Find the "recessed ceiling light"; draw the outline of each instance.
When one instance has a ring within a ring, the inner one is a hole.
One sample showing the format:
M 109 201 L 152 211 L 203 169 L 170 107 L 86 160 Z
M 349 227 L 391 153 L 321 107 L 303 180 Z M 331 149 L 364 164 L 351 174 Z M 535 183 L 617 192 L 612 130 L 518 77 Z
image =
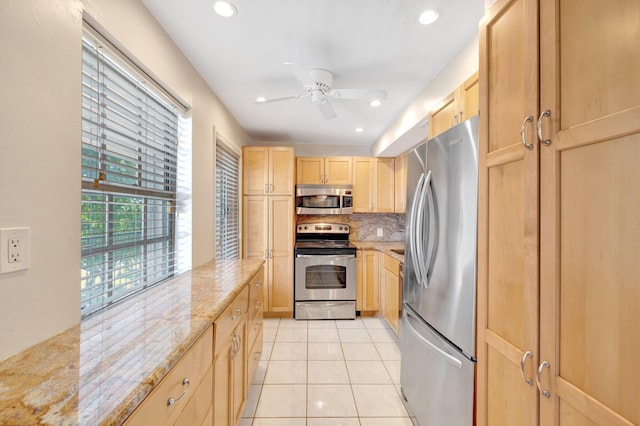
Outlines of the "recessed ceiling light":
M 256 103 L 264 103 L 266 100 L 266 98 L 264 97 L 257 97 L 255 100 Z
M 377 99 L 375 99 L 371 101 L 370 100 L 369 105 L 372 107 L 377 107 L 381 105 L 381 101 Z
M 213 5 L 214 11 L 219 15 L 223 17 L 230 17 L 234 16 L 237 12 L 236 7 L 232 3 L 225 1 L 216 1 Z
M 361 127 L 358 127 L 353 130 L 357 133 L 361 133 L 365 130 Z
M 437 20 L 439 16 L 439 14 L 437 10 L 428 9 L 428 10 L 423 11 L 419 18 L 419 22 L 424 25 L 428 25 L 431 24 Z

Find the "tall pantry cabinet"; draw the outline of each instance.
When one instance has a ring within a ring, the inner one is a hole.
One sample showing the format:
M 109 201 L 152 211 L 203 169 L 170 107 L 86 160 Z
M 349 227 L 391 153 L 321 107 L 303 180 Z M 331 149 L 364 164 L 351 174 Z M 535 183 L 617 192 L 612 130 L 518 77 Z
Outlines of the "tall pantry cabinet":
M 291 313 L 293 309 L 293 256 L 294 234 L 294 194 L 295 158 L 293 148 L 285 147 L 266 147 L 244 146 L 243 151 L 243 258 L 265 259 L 265 282 L 264 289 L 265 313 Z
M 637 397 L 640 384 L 640 334 L 636 331 L 634 314 L 640 304 L 640 171 L 640 53 L 640 2 L 624 0 L 605 2 L 577 0 L 500 0 L 487 12 L 480 29 L 480 148 L 478 278 L 478 340 L 477 425 L 640 425 L 640 405 Z

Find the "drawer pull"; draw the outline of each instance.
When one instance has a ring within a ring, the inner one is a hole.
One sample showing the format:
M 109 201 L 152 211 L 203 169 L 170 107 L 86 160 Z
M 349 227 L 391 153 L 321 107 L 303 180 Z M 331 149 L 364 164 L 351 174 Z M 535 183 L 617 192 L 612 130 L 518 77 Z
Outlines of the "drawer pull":
M 167 406 L 171 406 L 175 404 L 186 395 L 187 390 L 189 387 L 190 382 L 188 378 L 184 378 L 182 382 L 182 384 L 185 389 L 179 397 L 174 399 L 175 398 L 169 398 L 167 401 Z
M 256 323 L 254 327 L 255 330 L 259 330 L 261 328 L 262 324 L 263 323 Z
M 234 320 L 235 320 L 242 316 L 242 313 L 241 309 L 237 309 L 233 312 L 235 312 L 235 315 L 232 315 L 231 319 Z
M 259 281 L 254 284 L 255 286 L 255 287 L 259 288 L 262 287 L 263 283 L 262 281 Z
M 262 301 L 256 301 L 255 307 L 257 308 L 255 309 L 259 309 L 262 305 Z
M 253 358 L 255 360 L 259 360 L 261 356 L 261 351 L 257 351 L 259 352 L 255 352 Z

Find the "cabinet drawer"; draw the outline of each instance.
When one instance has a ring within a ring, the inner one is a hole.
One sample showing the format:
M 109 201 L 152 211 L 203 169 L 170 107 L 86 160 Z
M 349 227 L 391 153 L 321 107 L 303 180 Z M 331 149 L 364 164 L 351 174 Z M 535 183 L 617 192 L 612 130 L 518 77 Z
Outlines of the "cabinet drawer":
M 263 328 L 261 327 L 259 332 L 253 345 L 248 354 L 248 358 L 247 362 L 248 366 L 248 386 L 254 381 L 256 371 L 260 362 L 263 349 Z
M 247 341 L 248 347 L 251 347 L 254 343 L 258 335 L 262 336 L 263 322 L 262 315 L 260 315 L 259 318 L 256 318 L 248 324 L 248 336 Z
M 212 327 L 207 330 L 160 382 L 157 386 L 126 421 L 126 425 L 168 425 L 173 423 L 192 397 L 205 374 L 212 374 L 210 369 L 212 362 L 213 336 Z M 177 401 L 169 406 L 167 402 L 171 397 Z M 183 384 L 184 378 L 189 380 L 189 386 Z M 184 396 L 180 397 L 184 391 Z M 206 409 L 202 414 L 206 414 Z
M 250 309 L 258 301 L 263 302 L 264 296 L 264 270 L 262 267 L 256 275 L 251 281 L 249 285 L 249 301 Z
M 385 254 L 384 257 L 384 268 L 387 269 L 396 275 L 399 275 L 399 265 L 400 267 L 399 261 L 396 260 L 390 256 Z
M 247 285 L 241 292 L 214 322 L 214 337 L 215 341 L 214 346 L 215 355 L 217 356 L 219 350 L 224 344 L 231 334 L 233 330 L 242 320 L 247 314 L 249 292 L 249 288 Z
M 206 417 L 212 406 L 213 396 L 213 370 L 210 368 L 191 398 L 187 403 L 183 410 L 178 417 L 175 423 L 176 426 L 188 426 L 200 424 Z

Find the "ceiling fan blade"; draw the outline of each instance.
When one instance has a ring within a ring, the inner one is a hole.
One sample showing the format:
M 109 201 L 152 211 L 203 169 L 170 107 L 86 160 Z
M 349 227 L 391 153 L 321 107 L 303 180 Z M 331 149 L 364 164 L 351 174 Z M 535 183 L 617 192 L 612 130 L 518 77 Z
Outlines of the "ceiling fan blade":
M 331 119 L 337 117 L 337 115 L 334 109 L 331 104 L 327 101 L 325 100 L 324 102 L 315 104 L 318 106 L 318 107 L 321 113 L 325 119 Z
M 297 79 L 305 86 L 309 86 L 316 87 L 316 82 L 315 80 L 308 71 L 308 70 L 303 67 L 299 64 L 290 62 L 286 62 L 283 64 L 292 66 L 293 71 Z
M 306 97 L 310 96 L 309 95 L 309 93 L 302 93 L 300 94 L 294 95 L 268 99 L 261 101 L 256 100 L 254 103 L 258 104 L 262 104 L 276 102 L 285 100 L 298 99 Z
M 387 95 L 386 91 L 381 89 L 333 89 L 327 95 L 340 99 L 368 100 L 369 101 L 376 99 L 382 101 L 386 99 Z

